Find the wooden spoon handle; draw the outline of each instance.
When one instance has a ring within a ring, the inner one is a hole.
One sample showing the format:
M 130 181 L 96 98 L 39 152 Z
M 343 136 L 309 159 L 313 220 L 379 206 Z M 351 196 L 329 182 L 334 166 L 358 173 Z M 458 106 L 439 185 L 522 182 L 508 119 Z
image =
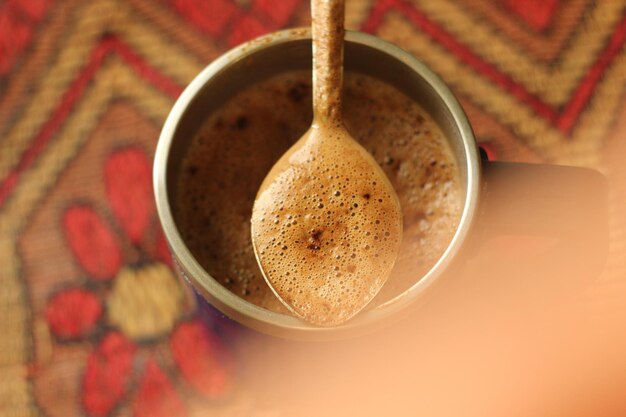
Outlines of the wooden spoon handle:
M 341 124 L 341 97 L 343 70 L 343 51 L 344 29 L 345 0 L 312 0 L 311 5 L 313 46 L 313 101 L 314 123 L 330 123 L 334 125 Z

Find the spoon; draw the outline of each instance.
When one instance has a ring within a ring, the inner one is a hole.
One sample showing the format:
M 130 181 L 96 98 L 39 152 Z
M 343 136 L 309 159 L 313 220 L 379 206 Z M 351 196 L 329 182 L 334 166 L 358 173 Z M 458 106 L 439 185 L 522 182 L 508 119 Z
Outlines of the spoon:
M 402 236 L 402 213 L 398 198 L 390 182 L 372 156 L 349 135 L 342 121 L 341 93 L 343 72 L 344 0 L 312 0 L 313 74 L 313 121 L 311 127 L 273 166 L 260 187 L 253 208 L 251 222 L 252 242 L 258 264 L 269 286 L 286 307 L 298 317 L 319 326 L 335 326 L 351 318 L 366 306 L 378 292 L 390 274 L 397 256 Z

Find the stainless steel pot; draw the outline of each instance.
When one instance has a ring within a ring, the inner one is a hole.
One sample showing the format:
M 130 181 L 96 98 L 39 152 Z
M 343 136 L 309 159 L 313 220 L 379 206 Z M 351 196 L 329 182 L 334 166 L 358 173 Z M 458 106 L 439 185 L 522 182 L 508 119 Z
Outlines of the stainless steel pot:
M 371 35 L 347 31 L 345 41 L 345 70 L 364 73 L 392 84 L 415 100 L 433 116 L 448 139 L 458 163 L 464 195 L 464 205 L 459 225 L 453 238 L 443 255 L 430 271 L 404 292 L 391 299 L 364 312 L 341 326 L 330 328 L 316 327 L 294 317 L 265 310 L 245 301 L 222 286 L 200 266 L 186 245 L 178 229 L 171 199 L 175 194 L 177 173 L 191 140 L 210 112 L 242 88 L 272 75 L 287 71 L 311 68 L 311 44 L 310 31 L 303 29 L 292 29 L 268 35 L 239 46 L 214 61 L 195 78 L 178 99 L 167 119 L 160 136 L 154 163 L 154 184 L 158 214 L 180 274 L 204 299 L 233 319 L 253 329 L 282 337 L 316 339 L 334 338 L 370 330 L 400 316 L 435 282 L 445 273 L 468 240 L 471 229 L 479 217 L 479 202 L 485 183 L 481 177 L 481 160 L 471 127 L 459 103 L 442 80 L 416 58 L 399 48 Z M 526 167 L 490 165 L 490 171 L 507 171 L 506 177 L 526 176 Z M 538 227 L 562 232 L 558 221 L 551 225 L 546 222 L 531 220 L 532 225 L 539 223 Z M 543 166 L 544 171 L 533 171 L 540 177 L 552 175 L 553 167 Z M 565 174 L 589 178 L 589 172 L 581 173 L 579 168 Z M 575 219 L 570 219 L 565 227 L 568 231 Z M 574 196 L 555 194 L 569 200 Z M 521 186 L 522 193 L 532 188 Z

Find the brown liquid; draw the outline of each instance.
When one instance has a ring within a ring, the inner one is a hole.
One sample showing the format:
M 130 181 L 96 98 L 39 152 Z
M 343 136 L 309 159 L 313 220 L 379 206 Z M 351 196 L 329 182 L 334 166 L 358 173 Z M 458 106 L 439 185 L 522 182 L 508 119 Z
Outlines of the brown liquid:
M 309 127 L 311 120 L 311 99 L 310 72 L 304 71 L 280 75 L 252 86 L 237 94 L 210 116 L 192 143 L 184 161 L 179 181 L 176 211 L 177 222 L 185 241 L 200 264 L 223 285 L 241 297 L 262 307 L 281 312 L 286 310 L 265 282 L 255 259 L 250 238 L 250 217 L 257 190 L 273 164 Z M 441 256 L 453 235 L 459 221 L 462 204 L 462 192 L 458 177 L 458 169 L 445 138 L 427 113 L 402 93 L 387 84 L 363 75 L 346 73 L 344 85 L 344 122 L 350 134 L 374 156 L 391 182 L 399 197 L 404 217 L 404 232 L 400 252 L 390 277 L 377 297 L 381 301 L 391 298 L 419 280 Z M 360 197 L 366 201 L 365 190 Z

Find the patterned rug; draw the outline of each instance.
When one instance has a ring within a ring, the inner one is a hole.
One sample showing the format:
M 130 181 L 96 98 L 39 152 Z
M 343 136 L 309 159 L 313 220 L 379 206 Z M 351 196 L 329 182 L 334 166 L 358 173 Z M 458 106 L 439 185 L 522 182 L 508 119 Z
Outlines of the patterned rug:
M 0 416 L 120 416 L 253 415 L 249 390 L 237 376 L 237 356 L 231 342 L 236 334 L 218 319 L 201 317 L 175 278 L 167 248 L 156 218 L 151 186 L 151 162 L 160 128 L 181 89 L 206 65 L 229 48 L 268 31 L 309 24 L 308 2 L 299 0 L 3 0 L 0 9 Z M 619 0 L 348 0 L 347 27 L 379 35 L 413 53 L 441 75 L 461 100 L 479 140 L 491 159 L 569 164 L 597 168 L 608 177 L 610 188 L 610 244 L 607 265 L 589 297 L 622 301 L 626 291 L 626 104 L 626 2 Z M 598 315 L 610 308 L 599 302 Z

